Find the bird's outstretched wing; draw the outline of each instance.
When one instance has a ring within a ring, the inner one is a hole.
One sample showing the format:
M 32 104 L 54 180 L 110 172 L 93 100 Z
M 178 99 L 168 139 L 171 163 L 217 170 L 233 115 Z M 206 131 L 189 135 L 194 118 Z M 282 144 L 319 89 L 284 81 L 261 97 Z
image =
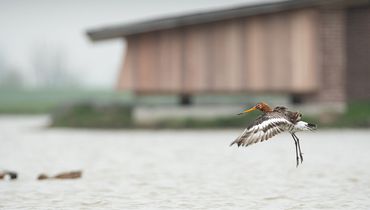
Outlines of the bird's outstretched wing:
M 252 124 L 248 126 L 238 138 L 229 145 L 237 144 L 239 146 L 246 146 L 266 140 L 278 134 L 288 130 L 293 124 L 285 118 L 281 116 L 277 115 L 269 114 L 264 114 L 255 120 Z

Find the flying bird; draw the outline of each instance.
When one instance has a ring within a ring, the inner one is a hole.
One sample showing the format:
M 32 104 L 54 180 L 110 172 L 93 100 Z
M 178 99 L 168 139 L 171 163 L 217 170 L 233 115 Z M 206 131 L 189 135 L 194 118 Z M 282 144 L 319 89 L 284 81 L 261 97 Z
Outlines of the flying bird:
M 238 115 L 247 113 L 255 110 L 259 110 L 264 113 L 261 115 L 252 122 L 249 125 L 243 132 L 240 136 L 235 139 L 230 145 L 231 146 L 235 144 L 239 146 L 249 146 L 249 145 L 267 140 L 280 133 L 285 132 L 289 132 L 291 135 L 295 143 L 297 168 L 299 164 L 299 160 L 302 164 L 303 160 L 303 154 L 301 151 L 299 138 L 294 134 L 299 131 L 313 131 L 318 127 L 314 124 L 301 121 L 302 114 L 298 112 L 289 111 L 286 107 L 278 106 L 273 109 L 265 103 L 261 102 L 249 109 L 246 109 Z

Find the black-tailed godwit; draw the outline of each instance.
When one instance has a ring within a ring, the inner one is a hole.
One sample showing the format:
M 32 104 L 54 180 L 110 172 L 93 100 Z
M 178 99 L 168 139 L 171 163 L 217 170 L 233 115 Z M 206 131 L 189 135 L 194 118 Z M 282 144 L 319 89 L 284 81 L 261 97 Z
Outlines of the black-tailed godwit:
M 273 109 L 269 107 L 266 103 L 261 102 L 249 109 L 247 109 L 240 113 L 241 114 L 247 113 L 255 110 L 259 110 L 264 113 L 260 116 L 249 125 L 237 139 L 232 142 L 230 146 L 237 143 L 238 147 L 240 146 L 246 146 L 266 140 L 278 134 L 286 131 L 290 133 L 295 143 L 296 152 L 296 156 L 297 166 L 299 165 L 299 160 L 303 163 L 303 156 L 301 151 L 299 138 L 294 134 L 299 131 L 304 131 L 308 130 L 311 131 L 316 129 L 316 125 L 314 124 L 301 121 L 302 113 L 296 112 L 288 111 L 286 107 L 278 106 Z

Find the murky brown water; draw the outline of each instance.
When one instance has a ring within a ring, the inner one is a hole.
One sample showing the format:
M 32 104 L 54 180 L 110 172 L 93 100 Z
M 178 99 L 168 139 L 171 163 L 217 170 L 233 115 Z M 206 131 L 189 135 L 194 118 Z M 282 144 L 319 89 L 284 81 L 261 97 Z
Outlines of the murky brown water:
M 293 140 L 287 133 L 277 137 L 273 140 L 244 148 L 228 147 L 229 143 L 239 134 L 240 130 L 198 131 L 110 131 L 51 129 L 41 129 L 47 120 L 43 117 L 0 117 L 0 168 L 18 171 L 20 178 L 15 181 L 0 181 L 0 209 L 370 209 L 370 130 L 332 130 L 297 134 L 300 138 L 305 160 L 301 166 L 295 168 L 295 153 Z M 81 168 L 84 172 L 83 178 L 78 180 L 52 181 L 36 181 L 37 175 L 42 172 L 50 174 Z

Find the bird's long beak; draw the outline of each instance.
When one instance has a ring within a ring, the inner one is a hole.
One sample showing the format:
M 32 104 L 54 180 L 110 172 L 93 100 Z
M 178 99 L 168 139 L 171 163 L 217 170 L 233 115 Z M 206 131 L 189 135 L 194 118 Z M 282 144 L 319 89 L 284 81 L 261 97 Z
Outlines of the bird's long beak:
M 252 107 L 252 108 L 244 110 L 244 111 L 238 114 L 239 115 L 240 115 L 253 111 L 257 109 L 256 107 Z

